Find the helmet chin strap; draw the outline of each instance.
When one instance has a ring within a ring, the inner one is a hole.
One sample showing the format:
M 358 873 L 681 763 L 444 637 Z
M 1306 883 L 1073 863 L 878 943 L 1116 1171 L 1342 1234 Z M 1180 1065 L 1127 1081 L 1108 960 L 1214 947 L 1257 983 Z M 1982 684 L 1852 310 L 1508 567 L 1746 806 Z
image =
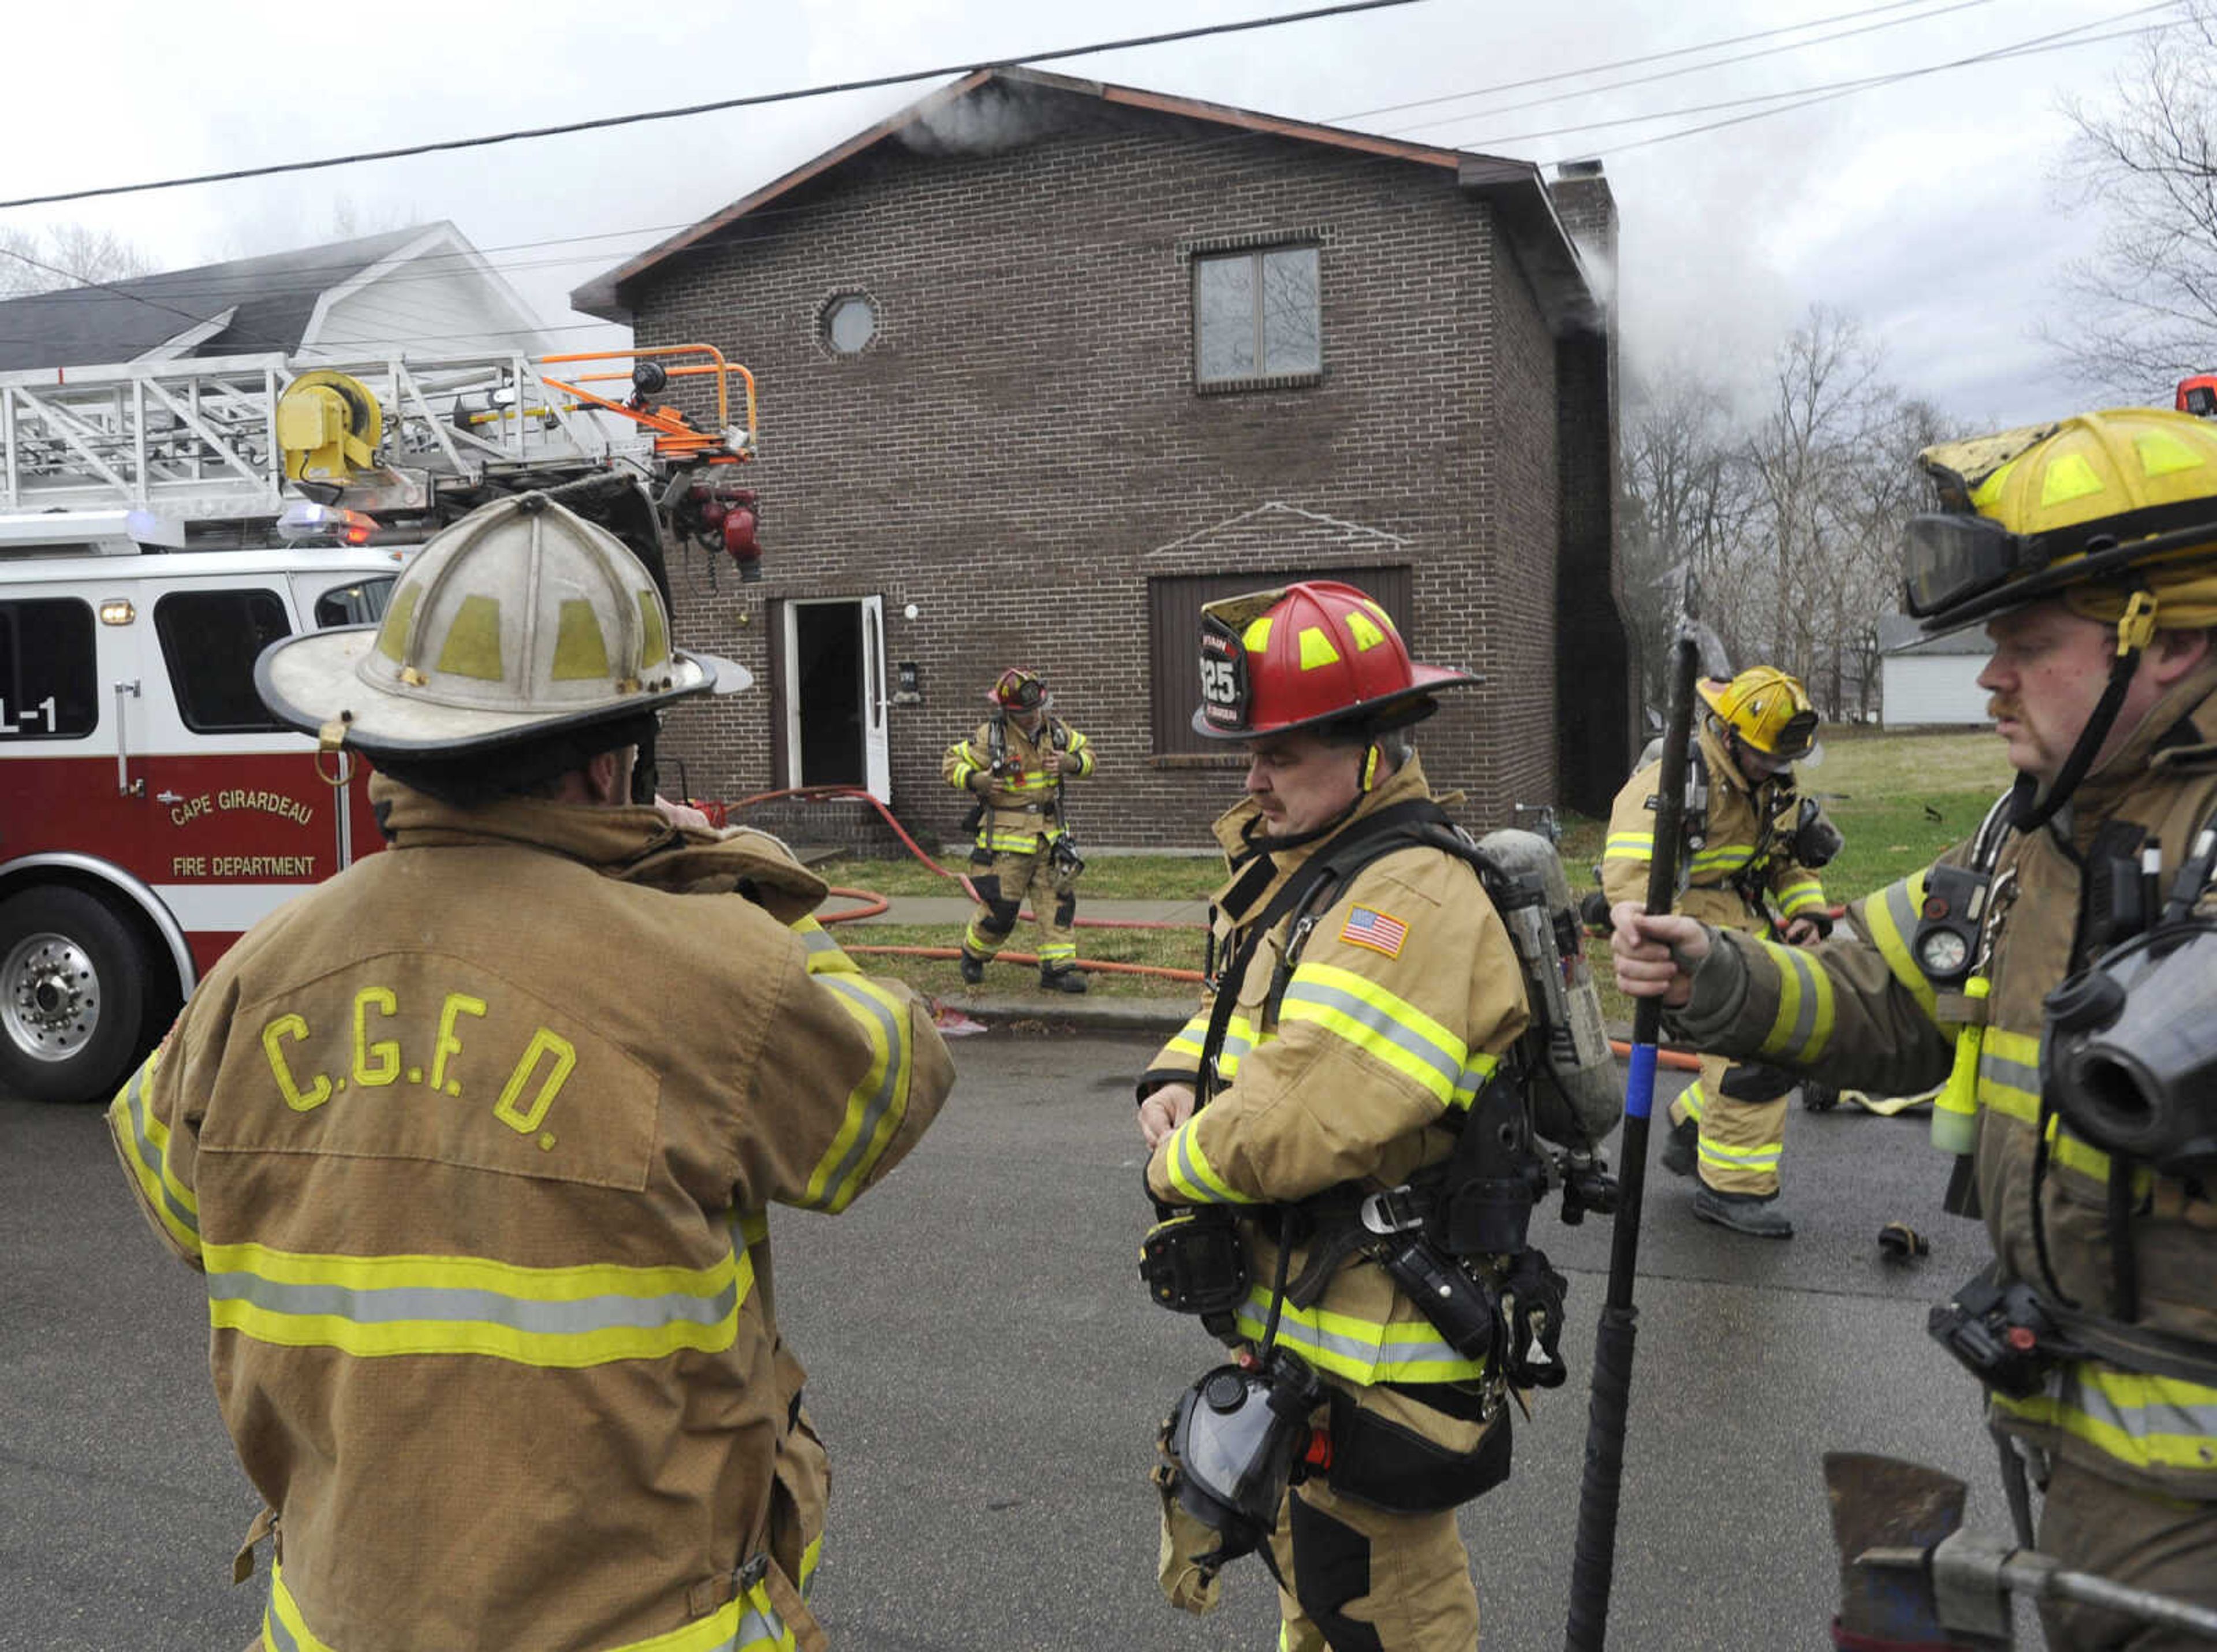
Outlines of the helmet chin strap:
M 2036 776 L 2020 772 L 2011 791 L 2010 821 L 2016 831 L 2028 833 L 2046 825 L 2073 794 L 2110 734 L 2144 651 L 2155 636 L 2156 602 L 2146 587 L 2133 591 L 2116 625 L 2116 648 L 2106 688 L 2053 783 L 2042 795 Z

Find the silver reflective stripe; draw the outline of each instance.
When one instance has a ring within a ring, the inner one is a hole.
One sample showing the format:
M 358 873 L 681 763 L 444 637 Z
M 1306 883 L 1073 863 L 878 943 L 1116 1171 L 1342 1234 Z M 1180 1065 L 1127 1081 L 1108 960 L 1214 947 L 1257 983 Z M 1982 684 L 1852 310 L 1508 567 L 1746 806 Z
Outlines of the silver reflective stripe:
M 211 1272 L 206 1286 L 210 1301 L 242 1301 L 272 1313 L 293 1315 L 332 1315 L 359 1325 L 417 1321 L 499 1324 L 526 1333 L 573 1335 L 614 1328 L 657 1329 L 679 1321 L 716 1326 L 732 1314 L 738 1302 L 738 1284 L 730 1282 L 712 1297 L 677 1293 L 650 1296 L 603 1296 L 557 1302 L 528 1301 L 497 1292 L 460 1288 L 405 1286 L 367 1290 L 336 1285 L 278 1283 L 248 1272 Z
M 814 979 L 849 1003 L 865 1010 L 881 1029 L 885 1041 L 885 1063 L 878 1087 L 868 1101 L 861 1121 L 841 1160 L 822 1183 L 824 1202 L 829 1203 L 868 1158 L 879 1127 L 905 1078 L 906 1063 L 902 1049 L 903 1027 L 892 1010 L 875 992 L 858 982 L 828 974 Z
M 807 953 L 813 955 L 840 950 L 837 944 L 827 931 L 818 928 L 800 932 L 799 937 L 802 941 Z
M 143 1064 L 130 1083 L 128 1096 L 128 1112 L 132 1124 L 133 1150 L 148 1173 L 148 1179 L 166 1209 L 182 1226 L 198 1236 L 200 1232 L 196 1215 L 177 1201 L 164 1176 L 162 1158 L 153 1147 L 148 1130 L 148 1112 L 145 1090 L 146 1068 Z
M 1411 1055 L 1440 1074 L 1447 1092 L 1451 1094 L 1464 1076 L 1461 1054 L 1451 1055 L 1398 1020 L 1384 1010 L 1342 990 L 1320 984 L 1297 971 L 1285 994 L 1286 1001 L 1314 1004 L 1344 1015 L 1379 1038 Z
M 263 1624 L 266 1638 L 278 1652 L 301 1652 L 298 1643 L 273 1604 L 265 1610 Z
M 1979 1074 L 1982 1078 L 2038 1096 L 2042 1089 L 2037 1067 L 1998 1055 L 1982 1044 L 1979 1059 Z
M 1352 1364 L 1380 1369 L 1412 1363 L 1474 1364 L 1437 1337 L 1418 1341 L 1384 1343 L 1382 1327 L 1379 1339 L 1359 1337 L 1329 1331 L 1296 1317 L 1299 1309 L 1282 1313 L 1277 1330 L 1277 1341 L 1314 1352 L 1336 1357 Z M 1238 1317 L 1239 1331 L 1258 1340 L 1266 1327 L 1269 1296 L 1265 1292 L 1251 1296 Z

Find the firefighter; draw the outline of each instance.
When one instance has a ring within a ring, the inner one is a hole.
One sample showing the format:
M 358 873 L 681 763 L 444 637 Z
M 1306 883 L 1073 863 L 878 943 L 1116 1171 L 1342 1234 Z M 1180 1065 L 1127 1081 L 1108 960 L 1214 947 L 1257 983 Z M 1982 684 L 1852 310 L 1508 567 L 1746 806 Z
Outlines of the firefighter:
M 1244 974 L 1217 988 L 1236 996 L 1213 1065 L 1221 1086 L 1195 1109 L 1213 999 L 1156 1057 L 1139 1083 L 1149 1193 L 1164 1204 L 1236 1210 L 1254 1294 L 1221 1333 L 1235 1346 L 1263 1339 L 1278 1262 L 1275 1207 L 1328 1193 L 1343 1203 L 1448 1159 L 1459 1123 L 1528 1021 L 1524 990 L 1510 937 L 1468 863 L 1429 845 L 1398 849 L 1363 867 L 1302 923 L 1297 966 L 1278 981 L 1295 913 L 1273 905 L 1315 854 L 1432 796 L 1406 730 L 1436 709 L 1436 692 L 1476 680 L 1459 671 L 1413 664 L 1385 609 L 1353 586 L 1309 581 L 1205 607 L 1200 733 L 1246 743 L 1245 796 L 1214 824 L 1231 875 L 1215 903 L 1215 968 L 1263 934 Z M 1289 1493 L 1269 1544 L 1281 1583 L 1282 1648 L 1349 1652 L 1466 1651 L 1476 1643 L 1479 1608 L 1454 1509 L 1506 1475 L 1510 1429 L 1498 1367 L 1461 1356 L 1377 1264 L 1347 1249 L 1320 1258 L 1321 1229 L 1293 1249 L 1284 1277 L 1309 1283 L 1281 1304 L 1275 1342 L 1308 1363 L 1329 1387 L 1332 1464 Z M 1165 1589 L 1192 1559 L 1166 1507 Z
M 1936 1334 L 1985 1381 L 2021 1532 L 2031 1541 L 2024 1470 L 2045 1485 L 2037 1546 L 2066 1565 L 2217 1606 L 2217 1181 L 2206 1166 L 2103 1150 L 2060 1060 L 2083 1032 L 2089 993 L 2128 1009 L 2141 994 L 2096 962 L 2145 947 L 2152 918 L 2174 926 L 2211 907 L 2209 825 L 2217 787 L 2217 429 L 2171 411 L 2113 410 L 1925 450 L 1919 462 L 1938 488 L 1939 510 L 1911 520 L 1904 548 L 1909 604 L 1931 634 L 1983 622 L 1995 650 L 1979 678 L 2017 779 L 1973 841 L 1850 907 L 1848 928 L 1808 949 L 1785 949 L 1683 919 L 1616 907 L 1613 945 L 1625 991 L 1663 997 L 1677 1034 L 1701 1048 L 1828 1071 L 1885 1093 L 1911 1093 L 1948 1080 L 1934 1113 L 1935 1142 L 1959 1157 L 1948 1208 L 1984 1217 L 1994 1264 L 1935 1320 Z M 2141 1126 L 2193 1126 L 2209 1142 L 2217 973 L 2189 953 L 2188 974 L 2158 971 L 2158 1034 L 2109 1070 L 2121 1095 L 2145 1099 Z M 2083 1606 L 2043 1604 L 2051 1647 L 2159 1652 L 2202 1644 L 2195 1636 L 2134 1627 Z M 2181 1085 L 2167 1078 L 2199 1050 L 2204 1068 Z
M 855 968 L 809 915 L 826 889 L 767 836 L 709 830 L 694 810 L 627 801 L 633 750 L 662 706 L 712 686 L 715 669 L 670 648 L 667 616 L 645 569 L 614 537 L 538 494 L 492 503 L 436 535 L 399 574 L 380 628 L 315 633 L 275 643 L 257 662 L 256 687 L 275 715 L 379 766 L 370 789 L 390 845 L 259 924 L 212 969 L 108 1114 L 125 1168 L 159 1238 L 206 1278 L 218 1402 L 244 1471 L 267 1506 L 248 1540 L 275 1530 L 262 1646 L 688 1647 L 823 1644 L 804 1599 L 819 1551 L 827 1469 L 771 1299 L 769 1205 L 839 1212 L 911 1150 L 950 1089 L 952 1066 L 924 1002 Z
M 1025 899 L 1030 899 L 1039 934 L 1040 983 L 1044 989 L 1075 994 L 1088 991 L 1087 977 L 1075 962 L 1076 885 L 1084 866 L 1069 829 L 1064 798 L 1065 783 L 1093 774 L 1096 759 L 1086 736 L 1053 715 L 1053 697 L 1039 674 L 1015 666 L 1004 671 L 986 696 L 994 711 L 969 739 L 949 746 L 942 763 L 946 782 L 976 796 L 970 881 L 978 901 L 964 936 L 959 969 L 966 984 L 980 984 L 985 965 L 1009 940 Z
M 1755 666 L 1726 681 L 1703 679 L 1696 688 L 1707 708 L 1689 759 L 1681 893 L 1672 910 L 1708 923 L 1801 944 L 1830 925 L 1820 881 L 1795 852 L 1801 822 L 1793 764 L 1811 752 L 1819 719 L 1798 680 L 1770 666 Z M 1778 1204 L 1785 1117 L 1794 1080 L 1774 1067 L 1705 1057 L 1699 1077 L 1673 1101 L 1661 1163 L 1676 1175 L 1699 1174 L 1691 1207 L 1697 1217 L 1745 1234 L 1787 1240 L 1794 1228 Z M 1599 875 L 1609 903 L 1646 899 L 1661 765 L 1652 762 L 1636 771 L 1615 799 Z

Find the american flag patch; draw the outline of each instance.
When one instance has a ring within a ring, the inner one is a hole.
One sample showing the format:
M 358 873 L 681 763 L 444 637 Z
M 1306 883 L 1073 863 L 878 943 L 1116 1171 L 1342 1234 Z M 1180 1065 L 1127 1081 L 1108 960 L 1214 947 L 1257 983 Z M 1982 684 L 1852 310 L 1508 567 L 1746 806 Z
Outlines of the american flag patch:
M 1389 957 L 1397 957 L 1407 937 L 1407 925 L 1393 917 L 1365 906 L 1356 906 L 1339 934 L 1341 941 L 1375 950 Z

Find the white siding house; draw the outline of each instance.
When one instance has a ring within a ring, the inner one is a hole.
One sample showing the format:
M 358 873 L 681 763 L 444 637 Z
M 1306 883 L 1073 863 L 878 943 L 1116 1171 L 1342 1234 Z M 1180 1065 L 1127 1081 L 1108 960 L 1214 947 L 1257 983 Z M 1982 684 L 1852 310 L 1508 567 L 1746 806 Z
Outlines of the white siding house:
M 1925 640 L 1916 620 L 1895 614 L 1880 619 L 1882 724 L 1887 729 L 1986 724 L 1988 695 L 1975 682 L 1991 653 L 1991 645 L 1978 627 L 1937 638 Z

